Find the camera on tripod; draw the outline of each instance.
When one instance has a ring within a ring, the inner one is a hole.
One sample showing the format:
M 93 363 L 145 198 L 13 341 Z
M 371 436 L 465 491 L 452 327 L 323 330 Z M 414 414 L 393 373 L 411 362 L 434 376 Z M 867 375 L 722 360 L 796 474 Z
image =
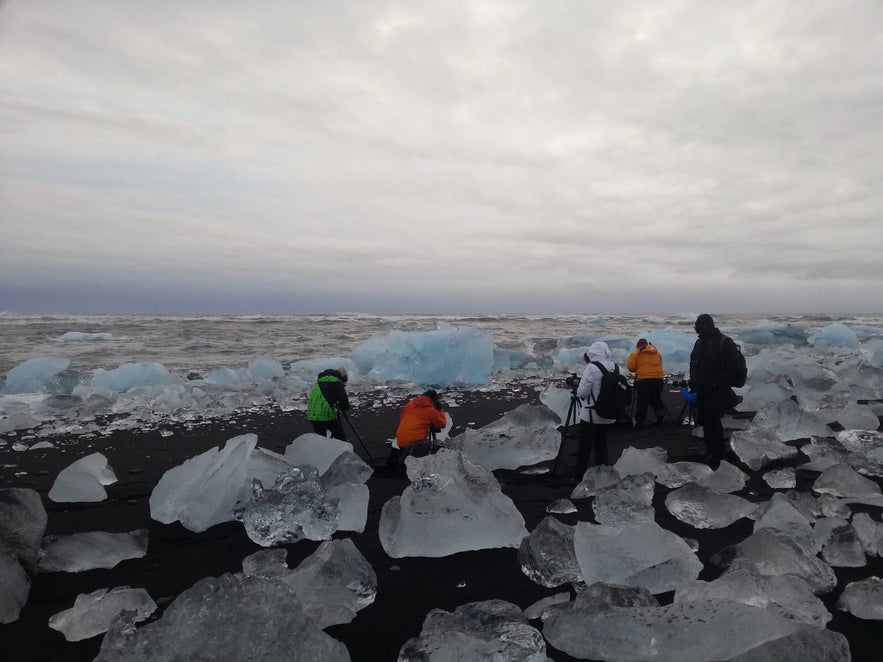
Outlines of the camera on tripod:
M 575 394 L 579 384 L 580 378 L 576 373 L 571 373 L 564 381 L 574 394 Z

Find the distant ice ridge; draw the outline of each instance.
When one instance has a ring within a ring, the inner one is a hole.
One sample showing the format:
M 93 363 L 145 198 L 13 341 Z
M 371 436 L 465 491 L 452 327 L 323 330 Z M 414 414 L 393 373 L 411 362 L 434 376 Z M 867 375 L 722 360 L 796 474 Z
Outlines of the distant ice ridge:
M 306 407 L 306 395 L 321 369 L 345 367 L 350 373 L 349 389 L 357 406 L 360 396 L 370 400 L 380 390 L 398 389 L 403 396 L 428 385 L 449 388 L 489 385 L 504 389 L 506 383 L 523 378 L 560 379 L 567 373 L 583 370 L 583 353 L 592 341 L 603 337 L 613 349 L 615 359 L 623 365 L 638 336 L 601 336 L 589 333 L 533 355 L 497 348 L 491 335 L 473 327 L 442 324 L 434 331 L 406 332 L 397 330 L 370 338 L 355 348 L 351 357 L 335 356 L 294 361 L 286 368 L 275 356 L 257 356 L 245 366 L 219 367 L 199 376 L 175 374 L 160 363 L 125 363 L 113 369 L 71 370 L 68 358 L 30 357 L 0 378 L 0 433 L 40 427 L 42 433 L 97 434 L 117 429 L 222 416 L 246 408 L 278 406 L 288 410 Z M 851 329 L 859 344 L 835 324 L 810 335 L 808 326 L 790 323 L 729 330 L 742 345 L 749 362 L 749 384 L 738 392 L 745 398 L 741 409 L 753 411 L 795 395 L 805 411 L 822 410 L 824 422 L 837 420 L 847 428 L 870 421 L 874 412 L 856 401 L 883 397 L 883 348 L 873 330 Z M 662 351 L 666 373 L 686 373 L 695 335 L 678 329 L 638 330 Z M 541 396 L 542 401 L 564 420 L 570 395 L 566 389 L 553 389 L 561 392 Z M 80 333 L 70 339 L 85 340 L 90 334 Z M 111 416 L 115 420 L 98 422 L 102 416 Z
M 282 455 L 257 447 L 257 436 L 251 433 L 229 439 L 223 449 L 211 449 L 167 471 L 156 485 L 150 497 L 151 518 L 164 523 L 178 521 L 191 531 L 200 532 L 216 524 L 237 519 L 242 521 L 250 538 L 259 544 L 266 546 L 305 539 L 326 540 L 337 530 L 363 531 L 367 517 L 368 493 L 365 483 L 373 470 L 353 452 L 351 444 L 307 433 L 294 440 Z

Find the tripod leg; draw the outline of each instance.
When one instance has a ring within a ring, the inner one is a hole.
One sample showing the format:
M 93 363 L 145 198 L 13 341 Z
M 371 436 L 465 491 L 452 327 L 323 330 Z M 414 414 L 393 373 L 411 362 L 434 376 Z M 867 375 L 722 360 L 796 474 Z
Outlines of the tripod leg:
M 561 429 L 561 439 L 557 455 L 553 467 L 552 474 L 553 478 L 557 476 L 558 469 L 561 458 L 564 453 L 568 431 L 569 427 L 576 421 L 577 417 L 576 409 L 578 400 L 572 396 L 565 422 Z
M 690 402 L 685 402 L 678 416 L 677 420 L 675 420 L 672 431 L 676 431 L 681 424 L 684 418 L 684 415 L 690 405 Z

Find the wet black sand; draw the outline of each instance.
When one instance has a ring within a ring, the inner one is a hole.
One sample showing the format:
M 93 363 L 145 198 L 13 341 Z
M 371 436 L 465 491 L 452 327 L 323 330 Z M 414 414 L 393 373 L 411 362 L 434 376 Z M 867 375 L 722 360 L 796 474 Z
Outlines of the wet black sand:
M 0 449 L 0 486 L 35 488 L 41 495 L 49 516 L 46 535 L 99 530 L 119 533 L 145 527 L 149 532 L 149 551 L 144 558 L 124 561 L 113 569 L 71 573 L 41 573 L 35 578 L 27 604 L 16 622 L 0 626 L 0 659 L 6 662 L 93 660 L 103 637 L 70 643 L 46 624 L 51 615 L 71 607 L 77 594 L 122 585 L 145 588 L 160 607 L 204 577 L 240 571 L 243 558 L 262 549 L 247 538 L 240 523 L 226 523 L 196 534 L 177 524 L 165 525 L 150 519 L 148 500 L 154 485 L 166 470 L 240 433 L 257 433 L 260 445 L 279 452 L 297 436 L 310 430 L 302 412 L 284 413 L 277 410 L 252 412 L 192 427 L 175 426 L 173 436 L 163 436 L 157 430 L 116 432 L 100 439 L 55 438 L 56 449 L 14 452 L 10 444 Z M 327 633 L 346 644 L 353 661 L 373 662 L 394 661 L 404 641 L 419 634 L 426 614 L 433 608 L 451 610 L 465 603 L 495 598 L 509 601 L 525 609 L 540 599 L 568 590 L 542 588 L 522 574 L 515 549 L 482 550 L 435 559 L 423 558 L 390 559 L 382 549 L 376 532 L 383 503 L 407 487 L 407 480 L 374 475 L 368 482 L 371 496 L 366 531 L 336 535 L 351 538 L 378 575 L 376 602 L 359 612 L 351 623 L 328 628 Z M 495 471 L 504 492 L 515 501 L 530 531 L 546 516 L 546 506 L 556 499 L 568 497 L 576 440 L 568 440 L 557 480 L 549 476 L 525 476 L 512 471 Z M 108 500 L 94 504 L 56 504 L 46 497 L 58 472 L 78 458 L 96 451 L 104 452 L 119 481 L 107 487 Z M 836 569 L 839 587 L 823 599 L 834 617 L 828 627 L 848 636 L 854 660 L 877 660 L 883 648 L 883 626 L 833 609 L 836 598 L 847 582 L 883 572 L 883 564 L 877 557 L 864 569 Z M 667 425 L 639 430 L 616 426 L 610 433 L 611 462 L 617 460 L 623 448 L 660 446 L 668 449 L 669 461 L 700 460 L 705 451 L 686 426 Z M 456 425 L 451 432 L 455 436 L 462 424 L 480 428 L 523 403 L 540 404 L 535 391 L 521 388 L 504 396 L 476 391 L 459 393 L 451 410 Z M 700 531 L 672 519 L 663 505 L 668 490 L 657 484 L 655 505 L 658 523 L 676 533 L 699 541 L 699 557 L 707 566 L 700 578 L 712 579 L 720 572 L 708 564 L 709 556 L 750 534 L 753 522 L 743 519 L 722 530 Z M 386 455 L 385 439 L 393 435 L 400 410 L 397 402 L 380 407 L 358 407 L 349 416 L 361 442 L 351 433 L 350 439 L 360 456 L 380 461 Z M 303 541 L 287 546 L 289 567 L 294 567 L 315 550 L 319 543 Z M 756 501 L 768 499 L 773 491 L 755 473 L 742 496 Z M 577 500 L 578 513 L 561 517 L 564 522 L 592 521 L 591 500 Z M 675 393 L 667 393 L 668 407 L 675 418 L 682 403 Z M 799 471 L 800 489 L 808 490 L 816 474 Z M 548 656 L 556 661 L 573 659 L 548 646 Z M 879 510 L 868 509 L 879 520 Z

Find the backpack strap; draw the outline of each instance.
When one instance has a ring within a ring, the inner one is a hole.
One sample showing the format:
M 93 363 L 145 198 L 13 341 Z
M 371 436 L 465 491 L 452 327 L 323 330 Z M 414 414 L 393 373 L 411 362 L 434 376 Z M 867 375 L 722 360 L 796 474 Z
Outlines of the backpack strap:
M 601 362 L 597 361 L 591 361 L 591 365 L 592 364 L 599 368 L 602 374 L 606 374 L 610 372 Z M 614 374 L 619 374 L 618 365 L 614 363 Z

